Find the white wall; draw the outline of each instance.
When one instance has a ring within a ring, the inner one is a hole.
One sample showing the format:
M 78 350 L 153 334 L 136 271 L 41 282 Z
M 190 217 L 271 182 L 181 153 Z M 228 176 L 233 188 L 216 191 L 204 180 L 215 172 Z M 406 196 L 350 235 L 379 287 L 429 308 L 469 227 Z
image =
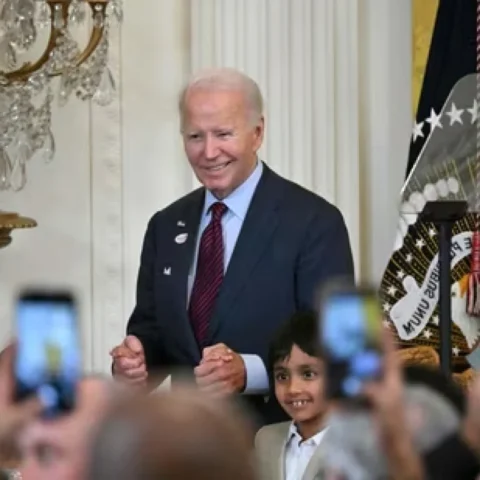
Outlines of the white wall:
M 351 96 L 353 120 L 341 117 L 332 134 L 343 139 L 337 147 L 340 157 L 354 163 L 361 174 L 346 180 L 346 169 L 338 178 L 335 193 L 319 191 L 339 201 L 352 229 L 362 276 L 379 280 L 391 250 L 397 218 L 396 203 L 405 167 L 411 121 L 410 102 L 410 3 L 396 0 L 327 0 L 320 10 L 318 0 L 238 0 L 232 1 L 194 0 L 191 12 L 189 0 L 139 0 L 125 3 L 125 21 L 120 34 L 113 38 L 111 65 L 120 86 L 118 99 L 108 108 L 92 107 L 74 100 L 66 107 L 54 112 L 57 152 L 55 160 L 47 166 L 35 159 L 28 165 L 28 186 L 20 193 L 0 193 L 0 208 L 34 217 L 40 225 L 35 229 L 15 232 L 13 244 L 0 251 L 0 342 L 4 342 L 12 330 L 12 306 L 14 292 L 24 284 L 61 284 L 66 282 L 77 290 L 81 299 L 86 366 L 98 370 L 108 370 L 108 350 L 122 337 L 126 321 L 133 304 L 136 275 L 142 239 L 150 215 L 193 187 L 194 182 L 181 148 L 176 107 L 178 89 L 192 67 L 209 64 L 207 50 L 198 48 L 195 27 L 208 25 L 213 11 L 216 20 L 211 25 L 219 39 L 227 38 L 222 55 L 228 60 L 228 48 L 234 48 L 245 69 L 257 72 L 273 113 L 282 114 L 279 94 L 274 92 L 275 82 L 262 82 L 271 66 L 282 68 L 298 86 L 304 81 L 312 82 L 308 53 L 324 60 L 316 66 L 338 65 L 356 78 L 353 86 L 335 79 L 334 90 Z M 308 24 L 317 37 L 330 28 L 337 48 L 335 56 L 328 42 L 303 44 L 309 49 L 301 61 L 294 56 L 291 63 L 283 61 L 277 48 L 266 49 L 257 30 L 246 36 L 239 21 L 236 25 L 225 23 L 240 12 L 246 25 L 265 25 L 267 8 L 274 8 L 294 34 L 302 31 L 302 22 L 312 21 L 309 12 L 314 11 L 318 23 Z M 302 145 L 304 156 L 317 170 L 317 182 L 310 185 L 296 158 L 269 158 L 269 152 L 279 151 L 281 129 L 271 128 L 265 150 L 265 160 L 281 172 L 312 188 L 322 189 L 323 168 L 329 168 L 322 155 L 315 164 L 308 144 Z M 309 124 L 292 122 L 289 127 L 289 138 L 313 140 Z M 287 91 L 285 100 L 295 115 L 302 115 L 308 104 L 306 95 L 300 108 Z M 353 38 L 339 26 L 347 26 L 349 21 L 357 32 Z M 347 138 L 341 128 L 347 120 L 353 129 Z M 295 23 L 288 23 L 288 8 Z M 327 16 L 333 12 L 336 24 Z M 323 116 L 327 110 L 318 104 Z M 348 107 L 343 101 L 343 116 Z M 306 84 L 314 90 L 315 82 Z M 271 119 L 273 128 L 278 119 Z

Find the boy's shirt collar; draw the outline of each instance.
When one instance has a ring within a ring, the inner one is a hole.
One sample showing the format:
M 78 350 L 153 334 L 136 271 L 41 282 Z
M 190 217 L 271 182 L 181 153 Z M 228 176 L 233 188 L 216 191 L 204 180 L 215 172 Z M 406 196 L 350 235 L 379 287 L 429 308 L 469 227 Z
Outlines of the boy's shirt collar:
M 294 422 L 293 421 L 290 425 L 288 434 L 287 439 L 287 445 L 294 441 L 295 441 L 298 446 L 302 443 L 313 445 L 317 447 L 320 443 L 327 430 L 328 427 L 323 428 L 316 434 L 308 439 L 304 440 L 300 434 Z

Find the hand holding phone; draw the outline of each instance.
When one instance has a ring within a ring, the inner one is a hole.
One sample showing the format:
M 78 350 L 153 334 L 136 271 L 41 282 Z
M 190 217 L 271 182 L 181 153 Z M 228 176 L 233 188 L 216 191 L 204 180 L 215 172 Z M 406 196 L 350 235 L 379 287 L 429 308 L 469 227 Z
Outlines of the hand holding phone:
M 321 297 L 319 327 L 321 345 L 325 355 L 326 371 L 327 395 L 333 399 L 342 399 L 357 400 L 361 397 L 365 385 L 368 381 L 379 379 L 382 373 L 383 362 L 382 341 L 382 315 L 375 289 L 363 287 L 357 288 L 348 286 L 336 285 L 326 289 Z
M 14 368 L 15 348 L 15 344 L 10 344 L 5 349 L 0 352 L 0 443 L 6 441 L 22 426 L 41 412 L 41 406 L 37 399 L 33 397 L 21 403 L 14 403 Z

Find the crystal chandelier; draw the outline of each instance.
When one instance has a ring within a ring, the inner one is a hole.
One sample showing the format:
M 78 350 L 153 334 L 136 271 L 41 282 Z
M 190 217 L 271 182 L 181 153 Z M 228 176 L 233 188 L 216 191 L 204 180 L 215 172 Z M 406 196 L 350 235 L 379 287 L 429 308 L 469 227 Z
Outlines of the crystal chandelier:
M 20 190 L 25 186 L 27 162 L 35 156 L 43 158 L 47 162 L 53 159 L 55 152 L 55 142 L 51 127 L 52 103 L 57 96 L 60 106 L 64 106 L 72 94 L 82 100 L 92 100 L 101 105 L 107 105 L 113 98 L 115 87 L 114 79 L 108 65 L 109 29 L 114 22 L 120 23 L 122 19 L 122 0 L 0 0 L 0 190 Z M 20 64 L 19 57 L 32 53 L 43 30 L 48 36 L 48 42 L 43 52 L 33 61 Z M 79 27 L 89 28 L 90 38 L 82 48 L 74 37 L 74 30 Z

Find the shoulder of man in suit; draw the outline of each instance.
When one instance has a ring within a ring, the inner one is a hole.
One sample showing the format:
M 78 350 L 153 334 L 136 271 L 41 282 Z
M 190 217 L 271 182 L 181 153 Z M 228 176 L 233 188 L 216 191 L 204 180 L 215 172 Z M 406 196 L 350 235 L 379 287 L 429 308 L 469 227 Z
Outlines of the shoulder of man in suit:
M 199 206 L 203 202 L 204 196 L 205 187 L 200 187 L 176 200 L 161 210 L 160 210 L 153 214 L 150 220 L 153 223 L 163 219 L 171 219 L 172 217 L 176 217 L 180 215 L 189 207 L 194 205 Z
M 342 213 L 338 207 L 320 195 L 292 181 L 279 177 L 284 182 L 282 197 L 282 208 L 290 208 L 293 215 L 297 218 L 299 209 L 306 214 L 301 217 L 303 221 L 307 223 L 314 218 L 323 220 L 321 221 L 327 224 L 344 222 L 344 218 Z

